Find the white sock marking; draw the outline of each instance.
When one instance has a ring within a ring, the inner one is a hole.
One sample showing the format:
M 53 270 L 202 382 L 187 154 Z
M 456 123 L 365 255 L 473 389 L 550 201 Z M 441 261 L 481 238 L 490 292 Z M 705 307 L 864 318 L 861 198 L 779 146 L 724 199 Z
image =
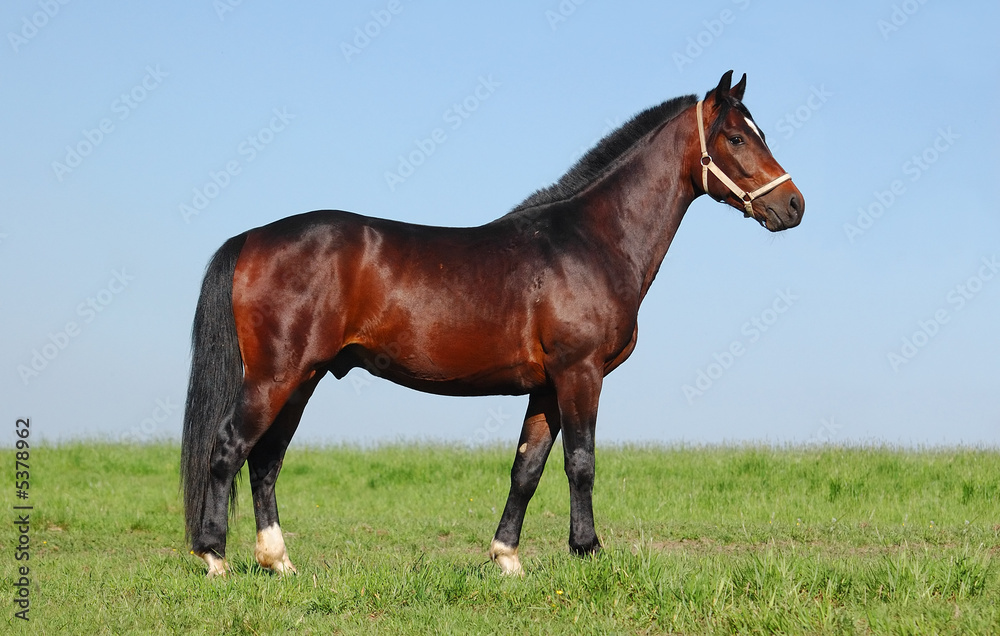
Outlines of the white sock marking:
M 517 547 L 511 547 L 494 539 L 491 543 L 489 553 L 490 558 L 501 568 L 502 575 L 510 575 L 523 576 L 524 572 L 517 553 L 518 551 Z
M 262 567 L 281 574 L 288 573 L 296 573 L 296 570 L 288 558 L 287 552 L 280 526 L 276 523 L 258 532 L 255 550 L 255 558 Z

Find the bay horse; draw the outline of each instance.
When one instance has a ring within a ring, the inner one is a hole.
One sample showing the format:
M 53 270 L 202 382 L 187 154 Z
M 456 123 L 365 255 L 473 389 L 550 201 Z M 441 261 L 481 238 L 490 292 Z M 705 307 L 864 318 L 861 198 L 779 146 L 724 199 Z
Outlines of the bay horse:
M 488 554 L 505 574 L 522 574 L 518 548 L 523 519 L 556 436 L 561 430 L 570 497 L 569 547 L 575 554 L 593 554 L 602 547 L 594 527 L 592 492 L 595 476 L 595 426 L 603 378 L 628 358 L 636 345 L 638 309 L 691 202 L 703 193 L 731 205 L 773 233 L 799 225 L 805 208 L 803 196 L 771 154 L 743 101 L 746 75 L 733 87 L 731 70 L 700 100 L 689 94 L 645 110 L 603 139 L 556 183 L 535 193 L 505 216 L 479 227 L 453 228 L 422 226 L 327 209 L 289 217 L 228 239 L 209 262 L 195 313 L 191 375 L 183 426 L 181 469 L 187 535 L 194 553 L 207 563 L 209 576 L 225 575 L 228 501 L 235 503 L 237 473 L 247 462 L 257 527 L 255 558 L 263 568 L 280 573 L 294 572 L 280 528 L 274 489 L 285 452 L 311 394 L 327 371 L 339 379 L 357 366 L 408 388 L 448 396 L 529 395 L 510 477 L 510 491 Z

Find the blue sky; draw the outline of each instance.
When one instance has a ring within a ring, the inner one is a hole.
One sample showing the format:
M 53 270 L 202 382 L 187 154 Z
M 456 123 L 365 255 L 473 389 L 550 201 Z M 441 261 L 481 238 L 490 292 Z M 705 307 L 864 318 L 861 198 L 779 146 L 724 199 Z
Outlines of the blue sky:
M 630 360 L 606 380 L 598 425 L 599 442 L 715 443 L 745 441 L 996 445 L 999 440 L 1000 223 L 996 192 L 1000 56 L 993 29 L 1000 17 L 997 3 L 870 2 L 798 3 L 718 0 L 704 3 L 608 2 L 600 0 L 449 6 L 403 0 L 346 3 L 199 1 L 152 6 L 16 0 L 0 9 L 3 153 L 0 157 L 0 325 L 0 423 L 30 416 L 37 438 L 178 439 L 188 372 L 190 326 L 203 268 L 213 251 L 228 237 L 278 218 L 318 208 L 337 208 L 425 224 L 476 225 L 500 216 L 536 189 L 557 179 L 582 152 L 637 111 L 677 95 L 705 92 L 729 69 L 748 74 L 747 104 L 808 202 L 802 225 L 777 236 L 704 197 L 692 205 L 640 314 L 639 346 Z M 356 371 L 343 380 L 324 379 L 306 412 L 296 442 L 428 439 L 478 443 L 515 441 L 526 397 L 440 398 L 407 391 Z M 409 170 L 399 160 L 412 155 L 421 161 Z

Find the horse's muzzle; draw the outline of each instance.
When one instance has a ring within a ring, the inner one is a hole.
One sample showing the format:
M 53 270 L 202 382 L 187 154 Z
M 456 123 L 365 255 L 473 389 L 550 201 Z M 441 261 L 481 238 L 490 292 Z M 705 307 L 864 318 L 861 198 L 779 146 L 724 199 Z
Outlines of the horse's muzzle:
M 805 207 L 804 198 L 799 190 L 789 181 L 770 193 L 761 198 L 764 208 L 763 218 L 756 218 L 761 225 L 770 231 L 776 232 L 796 227 L 801 221 Z

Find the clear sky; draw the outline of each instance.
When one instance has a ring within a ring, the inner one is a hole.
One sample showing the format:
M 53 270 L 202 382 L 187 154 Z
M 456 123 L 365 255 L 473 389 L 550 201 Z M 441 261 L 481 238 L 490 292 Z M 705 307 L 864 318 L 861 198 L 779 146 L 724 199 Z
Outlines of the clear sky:
M 749 75 L 745 101 L 808 202 L 801 226 L 776 236 L 704 196 L 692 205 L 640 314 L 638 347 L 631 359 L 604 382 L 597 440 L 708 443 L 747 441 L 996 445 L 1000 439 L 1000 215 L 998 211 L 999 4 L 902 1 L 819 3 L 716 0 L 696 3 L 576 1 L 441 3 L 383 0 L 347 3 L 204 0 L 175 3 L 91 3 L 62 0 L 9 0 L 0 11 L 0 131 L 0 326 L 0 440 L 12 439 L 16 417 L 31 417 L 34 438 L 179 439 L 190 355 L 189 332 L 201 277 L 208 258 L 227 237 L 282 217 L 318 208 L 337 208 L 425 224 L 474 226 L 502 215 L 536 189 L 557 179 L 586 149 L 637 111 L 677 95 L 706 92 L 728 68 Z M 527 398 L 440 398 L 401 389 L 356 370 L 343 380 L 324 379 L 306 412 L 296 442 L 418 439 L 514 443 Z

